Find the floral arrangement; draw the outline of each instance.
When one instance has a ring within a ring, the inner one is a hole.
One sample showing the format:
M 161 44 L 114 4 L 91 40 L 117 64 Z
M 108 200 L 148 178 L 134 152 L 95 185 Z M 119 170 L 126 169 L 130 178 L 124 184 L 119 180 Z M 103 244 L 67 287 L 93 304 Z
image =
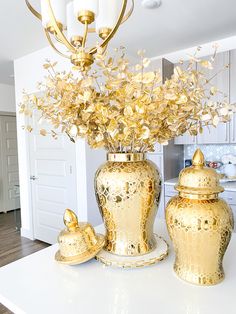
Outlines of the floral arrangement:
M 21 112 L 30 116 L 35 108 L 41 112 L 42 118 L 50 122 L 53 127 L 50 135 L 57 137 L 58 132 L 65 132 L 73 142 L 77 137 L 84 137 L 92 148 L 98 148 L 103 147 L 111 152 L 141 152 L 152 151 L 156 142 L 166 144 L 171 139 L 188 131 L 192 135 L 196 135 L 204 126 L 209 125 L 217 126 L 218 122 L 227 122 L 235 108 L 227 102 L 227 97 L 211 84 L 212 77 L 207 77 L 204 70 L 213 68 L 216 52 L 210 60 L 201 60 L 197 58 L 198 48 L 195 55 L 191 57 L 186 69 L 182 65 L 175 67 L 173 76 L 163 83 L 160 71 L 148 71 L 150 60 L 146 58 L 142 51 L 137 52 L 141 61 L 136 65 L 131 66 L 125 55 L 124 47 L 116 51 L 114 59 L 102 51 L 96 55 L 96 70 L 90 69 L 81 73 L 75 66 L 69 73 L 56 71 L 56 63 L 47 62 L 44 66 L 48 73 L 45 82 L 39 84 L 39 90 L 45 91 L 42 96 L 30 95 L 25 94 L 20 107 Z M 222 101 L 213 101 L 216 95 L 220 95 Z M 40 132 L 43 136 L 48 133 L 44 128 Z M 25 127 L 31 132 L 31 126 Z

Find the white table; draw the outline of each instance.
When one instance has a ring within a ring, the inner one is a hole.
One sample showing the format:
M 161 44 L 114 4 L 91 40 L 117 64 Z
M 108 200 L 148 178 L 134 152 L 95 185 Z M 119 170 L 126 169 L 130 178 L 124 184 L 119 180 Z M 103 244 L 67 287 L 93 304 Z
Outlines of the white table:
M 106 267 L 94 260 L 81 265 L 73 266 L 66 266 L 58 264 L 54 261 L 54 255 L 58 247 L 54 245 L 1 268 L 0 273 L 0 302 L 15 313 L 40 314 L 54 313 L 59 314 L 164 314 L 236 314 L 236 235 L 234 234 L 224 260 L 224 266 L 226 274 L 226 278 L 221 284 L 210 287 L 201 287 L 188 284 L 177 278 L 172 270 L 174 256 L 172 248 L 167 259 L 155 265 L 146 268 L 134 269 L 123 269 Z M 164 222 L 158 221 L 155 229 L 158 233 L 168 239 Z

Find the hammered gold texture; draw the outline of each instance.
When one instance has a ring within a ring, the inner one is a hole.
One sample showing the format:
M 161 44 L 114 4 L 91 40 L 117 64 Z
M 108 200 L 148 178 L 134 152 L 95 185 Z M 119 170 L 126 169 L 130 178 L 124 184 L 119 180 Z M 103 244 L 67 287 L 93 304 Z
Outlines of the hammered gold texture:
M 82 263 L 94 257 L 101 249 L 105 243 L 105 239 L 103 235 L 96 234 L 93 226 L 88 223 L 84 222 L 79 222 L 76 214 L 72 210 L 67 208 L 64 214 L 64 223 L 67 228 L 61 231 L 58 237 L 59 250 L 55 256 L 56 261 L 65 264 L 73 265 Z
M 108 161 L 97 170 L 95 181 L 95 190 L 98 203 L 105 224 L 106 232 L 106 239 L 105 250 L 118 255 L 127 256 L 136 256 L 148 253 L 156 248 L 156 241 L 153 232 L 153 225 L 156 214 L 160 196 L 161 188 L 161 180 L 159 172 L 155 164 L 147 160 L 133 162 L 116 162 Z
M 224 255 L 230 240 L 233 227 L 233 217 L 231 209 L 223 199 L 201 200 L 195 200 L 176 196 L 171 199 L 167 205 L 166 212 L 166 220 L 169 233 L 173 243 L 176 255 L 174 269 L 179 277 L 188 282 L 200 285 L 211 285 L 216 284 L 224 279 L 224 272 L 222 262 Z

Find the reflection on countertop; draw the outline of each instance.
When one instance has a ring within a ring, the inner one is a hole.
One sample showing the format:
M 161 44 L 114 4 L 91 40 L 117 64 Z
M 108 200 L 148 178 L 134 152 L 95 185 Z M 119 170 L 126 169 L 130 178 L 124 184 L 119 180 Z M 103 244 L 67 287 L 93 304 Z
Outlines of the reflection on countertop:
M 231 191 L 236 192 L 236 181 L 230 181 L 226 182 L 220 182 L 220 185 L 224 187 L 225 191 Z M 169 185 L 173 186 L 177 184 L 178 180 L 178 178 L 174 178 L 169 180 L 168 180 L 164 182 L 165 185 Z

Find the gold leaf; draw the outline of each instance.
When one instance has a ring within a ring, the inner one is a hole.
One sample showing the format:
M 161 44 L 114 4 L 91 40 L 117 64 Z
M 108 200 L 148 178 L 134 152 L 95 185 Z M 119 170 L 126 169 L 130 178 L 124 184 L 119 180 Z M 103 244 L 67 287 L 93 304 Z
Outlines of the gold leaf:
M 201 60 L 200 63 L 202 67 L 209 69 L 213 69 L 212 63 L 210 61 L 206 60 Z
M 40 131 L 40 135 L 45 136 L 47 135 L 47 131 L 45 129 L 41 129 Z
M 218 90 L 217 87 L 214 86 L 210 88 L 210 93 L 211 95 L 215 95 L 216 94 Z
M 215 116 L 214 117 L 212 121 L 213 126 L 215 126 L 215 127 L 219 124 L 220 120 L 219 116 L 217 115 Z
M 144 68 L 145 68 L 149 66 L 151 61 L 149 60 L 151 59 L 145 58 L 143 60 L 143 64 Z
M 43 65 L 44 69 L 48 69 L 52 66 L 48 63 L 44 64 Z

